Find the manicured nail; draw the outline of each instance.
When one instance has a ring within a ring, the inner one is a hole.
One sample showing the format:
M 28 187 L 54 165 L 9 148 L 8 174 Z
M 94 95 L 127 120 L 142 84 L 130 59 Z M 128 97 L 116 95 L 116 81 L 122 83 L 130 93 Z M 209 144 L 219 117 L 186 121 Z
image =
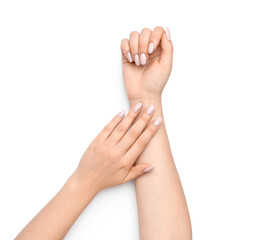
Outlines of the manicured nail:
M 152 171 L 152 170 L 154 167 L 155 166 L 151 166 L 145 169 L 144 170 L 145 173 Z
M 148 53 L 151 54 L 153 52 L 154 48 L 154 44 L 152 41 L 149 45 L 148 49 Z
M 167 27 L 165 30 L 166 35 L 168 40 L 171 40 L 171 36 L 169 28 Z
M 134 108 L 133 110 L 134 112 L 138 112 L 142 106 L 142 103 L 137 103 Z
M 122 110 L 117 116 L 120 118 L 124 117 L 126 112 L 126 110 Z
M 149 106 L 146 112 L 149 116 L 150 115 L 154 112 L 155 107 L 156 106 L 153 105 Z
M 160 125 L 162 122 L 162 117 L 158 117 L 160 118 L 157 118 L 153 124 L 155 125 L 153 126 L 157 126 L 156 127 Z
M 140 56 L 140 61 L 141 65 L 145 65 L 146 63 L 146 54 L 144 53 L 143 52 Z
M 133 60 L 130 52 L 129 51 L 127 55 L 129 62 L 133 62 Z
M 137 53 L 134 58 L 135 63 L 138 67 L 140 64 L 139 55 Z

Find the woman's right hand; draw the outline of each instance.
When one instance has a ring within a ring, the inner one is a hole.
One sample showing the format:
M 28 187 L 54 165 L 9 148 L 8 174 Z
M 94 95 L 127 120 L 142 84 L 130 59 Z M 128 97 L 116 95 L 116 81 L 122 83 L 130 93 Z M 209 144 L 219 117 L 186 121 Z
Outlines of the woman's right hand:
M 80 186 L 80 190 L 82 190 L 88 186 L 94 187 L 96 192 L 98 192 L 105 188 L 121 184 L 134 179 L 153 169 L 153 166 L 147 163 L 142 163 L 134 166 L 135 162 L 156 132 L 159 126 L 162 121 L 161 117 L 152 122 L 147 126 L 154 112 L 154 106 L 152 105 L 147 108 L 136 122 L 132 125 L 133 122 L 141 111 L 142 103 L 138 103 L 130 109 L 130 111 L 124 119 L 125 111 L 121 112 L 112 119 L 112 120 L 100 133 L 92 142 L 84 154 L 77 168 L 72 176 Z

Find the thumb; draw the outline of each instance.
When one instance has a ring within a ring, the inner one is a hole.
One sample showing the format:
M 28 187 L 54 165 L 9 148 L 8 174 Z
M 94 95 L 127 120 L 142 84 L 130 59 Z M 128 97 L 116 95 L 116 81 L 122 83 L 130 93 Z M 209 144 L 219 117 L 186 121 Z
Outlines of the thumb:
M 123 183 L 130 181 L 137 178 L 138 177 L 142 175 L 151 171 L 155 167 L 151 165 L 146 163 L 142 163 L 144 164 L 140 164 L 133 166 L 132 167 L 129 172 L 125 179 L 124 179 Z
M 170 32 L 168 28 L 167 27 L 162 36 L 161 43 L 161 50 L 162 48 L 160 60 L 162 63 L 163 64 L 168 65 L 172 65 L 173 55 L 173 46 L 172 44 Z

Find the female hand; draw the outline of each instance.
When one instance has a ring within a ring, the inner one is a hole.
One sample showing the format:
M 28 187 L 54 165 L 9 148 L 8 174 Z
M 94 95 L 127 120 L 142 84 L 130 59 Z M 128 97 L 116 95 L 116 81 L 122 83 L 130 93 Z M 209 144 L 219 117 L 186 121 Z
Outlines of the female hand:
M 123 75 L 126 89 L 129 100 L 134 102 L 139 100 L 146 99 L 160 98 L 163 89 L 170 75 L 172 67 L 173 49 L 169 29 L 164 30 L 162 27 L 157 27 L 152 31 L 147 28 L 143 29 L 140 34 L 137 31 L 131 32 L 129 39 L 124 39 L 121 41 L 121 45 L 123 69 Z
M 139 103 L 132 107 L 130 111 L 124 119 L 125 111 L 121 112 L 116 116 L 111 121 L 92 142 L 84 154 L 76 170 L 73 175 L 77 180 L 77 181 L 83 188 L 90 185 L 95 187 L 96 192 L 97 192 L 105 188 L 121 184 L 136 178 L 152 170 L 153 166 L 147 163 L 144 163 L 133 166 L 138 157 L 147 145 L 157 130 L 162 121 L 161 117 L 147 125 L 153 114 L 154 110 L 154 106 L 152 105 L 148 107 L 137 121 L 131 126 L 134 120 L 139 114 L 142 107 L 142 103 Z

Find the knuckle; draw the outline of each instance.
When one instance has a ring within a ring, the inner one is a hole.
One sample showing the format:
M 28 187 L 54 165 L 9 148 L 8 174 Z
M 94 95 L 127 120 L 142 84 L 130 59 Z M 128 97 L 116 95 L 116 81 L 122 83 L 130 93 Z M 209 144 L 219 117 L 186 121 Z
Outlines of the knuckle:
M 123 125 L 119 125 L 116 130 L 118 133 L 121 133 L 125 131 L 125 127 Z
M 164 28 L 160 26 L 156 26 L 154 29 L 154 31 L 164 31 Z
M 109 160 L 112 162 L 117 161 L 117 160 L 119 157 L 119 155 L 117 151 L 110 151 L 108 155 Z
M 146 32 L 152 32 L 150 28 L 143 28 L 141 32 L 141 33 Z
M 129 136 L 130 138 L 134 138 L 138 135 L 138 131 L 136 129 L 132 128 L 131 128 L 129 132 Z
M 102 144 L 99 148 L 99 150 L 102 155 L 106 155 L 107 151 L 107 146 L 104 144 Z
M 148 134 L 152 136 L 155 132 L 156 132 L 157 128 L 153 126 L 155 125 L 151 124 L 150 124 L 146 130 L 148 133 Z
M 143 137 L 138 139 L 137 147 L 141 149 L 145 147 L 146 145 L 146 139 Z
M 128 42 L 128 39 L 125 38 L 121 40 L 121 46 L 122 48 L 126 46 Z
M 133 110 L 129 112 L 127 116 L 128 119 L 131 123 L 133 121 L 138 113 L 135 113 Z
M 110 125 L 106 125 L 103 130 L 105 132 L 111 132 L 111 128 Z
M 148 47 L 146 43 L 140 43 L 139 50 L 140 53 L 147 53 L 147 47 Z
M 133 31 L 130 33 L 130 37 L 133 37 L 138 35 L 140 34 L 136 31 Z
M 146 123 L 146 125 L 148 121 L 149 121 L 151 117 L 151 115 L 149 115 L 146 113 L 142 114 L 142 115 L 140 119 L 142 121 Z

